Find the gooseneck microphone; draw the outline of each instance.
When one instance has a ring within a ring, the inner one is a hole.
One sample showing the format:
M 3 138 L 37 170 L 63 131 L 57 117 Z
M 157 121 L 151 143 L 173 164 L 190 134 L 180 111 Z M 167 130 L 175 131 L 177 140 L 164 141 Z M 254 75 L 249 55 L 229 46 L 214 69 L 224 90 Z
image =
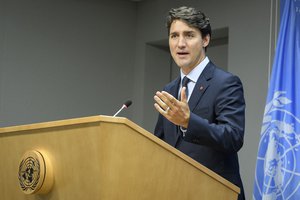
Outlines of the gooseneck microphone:
M 128 108 L 132 103 L 132 101 L 131 100 L 127 100 L 122 106 L 113 116 L 114 117 L 120 113 L 124 108 Z

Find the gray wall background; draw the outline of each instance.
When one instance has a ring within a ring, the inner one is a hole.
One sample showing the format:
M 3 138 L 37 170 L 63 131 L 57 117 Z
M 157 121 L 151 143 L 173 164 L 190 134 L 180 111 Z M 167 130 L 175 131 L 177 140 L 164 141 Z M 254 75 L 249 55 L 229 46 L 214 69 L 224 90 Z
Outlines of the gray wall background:
M 99 114 L 111 115 L 117 110 L 124 100 L 131 97 L 133 92 L 132 74 L 134 69 L 133 65 L 135 56 L 133 51 L 136 33 L 136 4 L 128 1 L 95 1 L 71 0 L 65 1 L 13 0 L 1 1 L 2 15 L 1 19 L 0 36 L 1 59 L 0 122 L 1 126 L 27 123 Z
M 0 0 L 0 127 L 15 125 L 102 114 L 107 115 L 113 115 L 125 100 L 132 99 L 134 103 L 131 108 L 120 114 L 152 132 L 154 127 L 157 115 L 153 107 L 153 96 L 156 91 L 161 89 L 171 78 L 170 74 L 174 72 L 169 54 L 166 48 L 167 33 L 164 23 L 165 15 L 170 8 L 185 5 L 198 7 L 210 17 L 213 29 L 228 28 L 228 44 L 224 47 L 226 52 L 225 60 L 229 71 L 239 76 L 243 82 L 247 106 L 246 115 L 245 145 L 239 153 L 240 158 L 241 172 L 247 197 L 251 198 L 252 189 L 258 143 L 261 124 L 268 84 L 269 68 L 271 61 L 270 56 L 273 52 L 276 20 L 274 14 L 276 8 L 271 0 L 255 0 L 251 1 L 241 0 L 147 0 L 136 2 L 125 0 L 53 0 L 49 1 L 29 0 Z

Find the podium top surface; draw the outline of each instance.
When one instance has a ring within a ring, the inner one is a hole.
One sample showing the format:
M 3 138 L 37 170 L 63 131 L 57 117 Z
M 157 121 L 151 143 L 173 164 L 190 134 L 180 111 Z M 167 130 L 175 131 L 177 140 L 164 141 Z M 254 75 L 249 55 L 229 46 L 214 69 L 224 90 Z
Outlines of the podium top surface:
M 97 122 L 107 122 L 118 123 L 122 123 L 126 124 L 131 122 L 126 118 L 120 117 L 113 117 L 101 115 L 97 115 L 99 116 L 93 116 L 78 118 L 60 120 L 54 121 L 37 123 L 24 125 L 11 126 L 7 127 L 0 127 L 0 134 L 16 132 L 21 131 L 39 129 L 55 127 L 66 126 L 70 125 L 81 124 Z
M 240 192 L 240 189 L 235 185 L 230 182 L 212 171 L 191 158 L 168 144 L 163 141 L 141 127 L 126 118 L 120 117 L 115 117 L 100 115 L 94 116 L 78 118 L 61 120 L 56 121 L 46 122 L 32 124 L 15 126 L 7 127 L 0 128 L 0 138 L 12 135 L 24 134 L 24 131 L 37 130 L 67 126 L 96 123 L 106 123 L 123 124 L 135 130 L 145 137 L 156 143 L 166 150 L 184 160 L 191 165 L 196 168 L 200 170 L 221 183 L 232 190 L 238 193 Z

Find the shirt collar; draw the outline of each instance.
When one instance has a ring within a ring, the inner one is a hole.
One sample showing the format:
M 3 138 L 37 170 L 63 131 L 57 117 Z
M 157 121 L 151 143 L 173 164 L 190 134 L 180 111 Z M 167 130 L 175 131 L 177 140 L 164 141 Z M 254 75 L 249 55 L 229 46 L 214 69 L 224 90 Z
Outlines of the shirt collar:
M 196 83 L 199 77 L 208 63 L 209 63 L 209 60 L 207 56 L 206 56 L 204 60 L 197 65 L 189 74 L 185 75 L 182 71 L 181 69 L 180 72 L 181 76 L 181 80 L 185 77 L 183 76 L 187 76 L 192 82 Z

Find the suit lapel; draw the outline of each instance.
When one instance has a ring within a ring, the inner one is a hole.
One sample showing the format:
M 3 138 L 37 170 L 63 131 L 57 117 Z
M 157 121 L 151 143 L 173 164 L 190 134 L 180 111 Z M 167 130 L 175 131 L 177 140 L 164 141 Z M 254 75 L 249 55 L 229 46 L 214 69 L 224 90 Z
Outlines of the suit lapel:
M 201 74 L 197 81 L 195 86 L 188 103 L 191 111 L 193 111 L 199 102 L 202 96 L 205 92 L 209 86 L 209 84 L 208 80 L 212 78 L 213 76 L 213 72 L 215 68 L 213 64 L 210 62 L 209 62 Z
M 174 82 L 174 83 L 170 88 L 170 94 L 176 98 L 177 100 L 178 98 L 178 92 L 181 78 L 180 75 Z

